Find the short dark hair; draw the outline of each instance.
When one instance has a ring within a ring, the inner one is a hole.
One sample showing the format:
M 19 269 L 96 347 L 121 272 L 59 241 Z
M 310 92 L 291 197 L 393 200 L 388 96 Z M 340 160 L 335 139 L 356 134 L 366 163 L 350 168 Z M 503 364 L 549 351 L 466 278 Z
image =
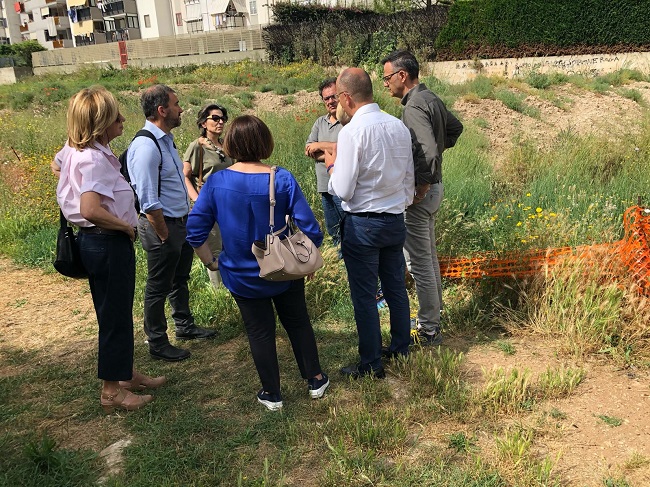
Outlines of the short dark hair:
M 337 79 L 335 77 L 331 77 L 324 80 L 320 83 L 318 88 L 319 92 L 319 95 L 322 99 L 322 94 L 323 90 L 333 85 L 335 86 L 336 84 Z
M 144 90 L 141 96 L 140 102 L 146 119 L 149 120 L 154 120 L 158 118 L 158 107 L 161 106 L 167 109 L 169 102 L 171 93 L 176 93 L 173 89 L 166 85 L 162 84 L 156 84 Z
M 272 135 L 268 127 L 263 121 L 256 117 L 251 115 L 245 115 L 237 117 L 233 120 L 224 141 L 223 146 L 224 152 L 232 158 L 240 162 L 256 162 L 270 158 L 274 148 L 274 143 Z
M 402 70 L 406 72 L 411 79 L 418 79 L 419 75 L 419 64 L 416 58 L 411 52 L 404 50 L 399 50 L 393 52 L 380 61 L 382 65 L 390 62 L 395 70 Z
M 373 97 L 372 82 L 367 72 L 359 68 L 348 68 L 342 72 L 338 79 L 337 90 L 342 91 L 347 91 L 355 101 L 372 101 Z
M 212 103 L 207 105 L 200 110 L 197 115 L 197 125 L 201 134 L 201 136 L 205 137 L 207 132 L 206 128 L 202 127 L 202 124 L 205 123 L 209 115 L 212 110 L 220 110 L 225 118 L 224 122 L 226 122 L 228 118 L 227 109 L 224 107 L 215 103 Z

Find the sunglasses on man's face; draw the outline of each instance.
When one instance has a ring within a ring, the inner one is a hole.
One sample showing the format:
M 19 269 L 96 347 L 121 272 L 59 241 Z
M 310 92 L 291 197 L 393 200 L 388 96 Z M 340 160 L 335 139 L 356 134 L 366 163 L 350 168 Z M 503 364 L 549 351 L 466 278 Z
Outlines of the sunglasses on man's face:
M 213 115 L 206 117 L 206 120 L 211 120 L 217 123 L 220 121 L 221 121 L 224 123 L 226 123 L 228 119 L 226 116 Z

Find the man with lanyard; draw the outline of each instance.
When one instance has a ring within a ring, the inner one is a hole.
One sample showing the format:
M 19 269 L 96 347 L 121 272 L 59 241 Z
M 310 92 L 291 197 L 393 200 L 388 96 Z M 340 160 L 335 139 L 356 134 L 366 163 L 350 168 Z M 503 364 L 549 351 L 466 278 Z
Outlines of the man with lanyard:
M 403 246 L 406 235 L 403 212 L 413 199 L 414 189 L 414 170 L 409 131 L 399 119 L 381 111 L 373 99 L 372 83 L 367 73 L 360 68 L 348 68 L 339 75 L 336 86 L 339 102 L 352 120 L 341 130 L 334 152 L 326 152 L 325 163 L 330 176 L 330 191 L 340 196 L 345 214 L 342 224 L 342 252 L 347 271 L 359 341 L 360 362 L 341 369 L 342 374 L 356 379 L 363 376 L 386 377 L 382 362 L 382 349 L 379 313 L 375 302 L 378 276 L 381 280 L 384 294 L 390 313 L 390 326 L 391 342 L 388 349 L 396 354 L 407 355 L 410 341 L 410 322 L 409 303 L 405 285 L 405 265 Z
M 306 142 L 305 155 L 314 159 L 317 182 L 317 190 L 321 195 L 321 199 L 327 232 L 331 236 L 333 244 L 338 247 L 340 243 L 340 226 L 343 213 L 341 206 L 341 201 L 339 197 L 328 193 L 329 176 L 324 166 L 325 151 L 332 151 L 342 126 L 336 117 L 338 102 L 336 98 L 336 78 L 328 78 L 319 85 L 319 93 L 327 110 L 327 114 L 318 118 L 313 125 L 311 132 Z
M 188 283 L 193 257 L 193 250 L 186 240 L 186 222 L 190 207 L 183 172 L 183 165 L 175 146 L 171 130 L 180 126 L 182 109 L 174 90 L 164 85 L 155 85 L 142 92 L 141 103 L 146 120 L 144 128 L 155 136 L 160 150 L 156 147 L 156 143 L 148 137 L 140 136 L 134 139 L 128 149 L 127 165 L 131 181 L 139 199 L 141 209 L 138 226 L 138 232 L 143 248 L 147 253 L 148 274 L 144 299 L 144 329 L 147 336 L 152 358 L 170 361 L 181 361 L 191 356 L 189 351 L 171 345 L 167 333 L 167 321 L 165 315 L 165 302 L 168 297 L 172 310 L 172 317 L 176 326 L 176 338 L 182 340 L 213 337 L 217 332 L 196 326 L 189 305 Z
M 435 217 L 443 197 L 442 170 L 442 155 L 444 150 L 454 146 L 463 129 L 462 123 L 445 107 L 444 103 L 419 80 L 419 65 L 415 57 L 408 51 L 395 51 L 381 61 L 384 67 L 383 83 L 389 90 L 392 96 L 400 98 L 404 106 L 402 120 L 411 132 L 415 170 L 415 196 L 413 204 L 407 210 L 405 216 L 407 235 L 404 248 L 409 268 L 415 282 L 419 305 L 417 335 L 413 340 L 422 345 L 437 345 L 442 341 L 441 328 L 442 288 L 435 236 Z

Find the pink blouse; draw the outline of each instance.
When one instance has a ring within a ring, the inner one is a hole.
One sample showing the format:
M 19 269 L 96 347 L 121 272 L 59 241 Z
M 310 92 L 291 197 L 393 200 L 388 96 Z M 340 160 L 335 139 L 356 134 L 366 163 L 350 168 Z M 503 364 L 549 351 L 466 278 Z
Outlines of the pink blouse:
M 138 217 L 134 205 L 134 198 L 131 186 L 124 178 L 120 172 L 120 163 L 109 147 L 96 143 L 94 147 L 89 147 L 80 151 L 66 146 L 57 156 L 61 163 L 61 174 L 57 188 L 57 201 L 65 217 L 70 223 L 83 227 L 95 226 L 81 216 L 80 207 L 80 198 L 83 193 L 90 191 L 100 194 L 100 205 L 111 214 L 124 221 L 133 227 L 137 226 Z

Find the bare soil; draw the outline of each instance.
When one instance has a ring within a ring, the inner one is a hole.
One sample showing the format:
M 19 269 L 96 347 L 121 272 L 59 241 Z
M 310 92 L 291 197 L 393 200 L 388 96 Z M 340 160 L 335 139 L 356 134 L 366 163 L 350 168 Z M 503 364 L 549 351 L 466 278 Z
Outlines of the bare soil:
M 579 486 L 602 485 L 603 478 L 624 476 L 633 486 L 650 485 L 650 464 L 638 460 L 638 454 L 650 461 L 650 375 L 647 370 L 617 368 L 607 361 L 591 358 L 579 364 L 563 358 L 557 345 L 551 341 L 530 335 L 520 335 L 511 340 L 516 351 L 515 355 L 507 355 L 488 344 L 484 345 L 450 340 L 448 346 L 466 351 L 467 378 L 478 388 L 483 380 L 483 371 L 496 367 L 530 369 L 535 376 L 550 366 L 581 366 L 587 371 L 585 380 L 570 397 L 543 403 L 532 413 L 506 420 L 534 426 L 541 434 L 534 441 L 534 453 L 540 458 L 547 457 L 555 462 L 562 485 Z M 0 258 L 0 309 L 2 313 L 0 344 L 6 350 L 33 352 L 37 360 L 33 367 L 52 362 L 69 362 L 72 368 L 79 358 L 92 352 L 96 346 L 96 321 L 87 283 L 36 270 L 17 267 L 8 260 Z M 567 85 L 554 90 L 562 105 L 543 99 L 529 96 L 525 102 L 540 109 L 540 118 L 531 118 L 508 109 L 498 100 L 458 100 L 453 108 L 466 124 L 480 118 L 496 164 L 505 157 L 519 135 L 536 141 L 541 150 L 548 149 L 560 130 L 611 137 L 628 132 L 641 117 L 643 109 L 632 100 L 610 93 L 602 95 L 582 91 Z M 118 426 L 107 417 L 87 422 L 82 431 L 72 431 L 64 418 L 48 420 L 47 428 L 64 446 L 72 448 L 91 448 L 99 452 L 123 435 Z M 318 93 L 298 92 L 289 99 L 270 93 L 256 93 L 256 109 L 263 111 L 312 111 L 318 104 Z M 440 448 L 447 448 L 446 434 L 465 430 L 469 434 L 477 433 L 479 446 L 494 443 L 494 438 L 481 436 L 480 431 L 471 431 L 472 424 L 436 423 L 424 427 L 419 437 L 423 443 Z M 24 372 L 4 359 L 0 368 L 0 376 L 7 377 Z M 646 103 L 650 105 L 650 83 L 634 83 L 626 87 L 640 90 Z M 624 422 L 618 427 L 608 426 L 598 415 L 620 418 Z M 118 428 L 107 436 L 106 429 Z

